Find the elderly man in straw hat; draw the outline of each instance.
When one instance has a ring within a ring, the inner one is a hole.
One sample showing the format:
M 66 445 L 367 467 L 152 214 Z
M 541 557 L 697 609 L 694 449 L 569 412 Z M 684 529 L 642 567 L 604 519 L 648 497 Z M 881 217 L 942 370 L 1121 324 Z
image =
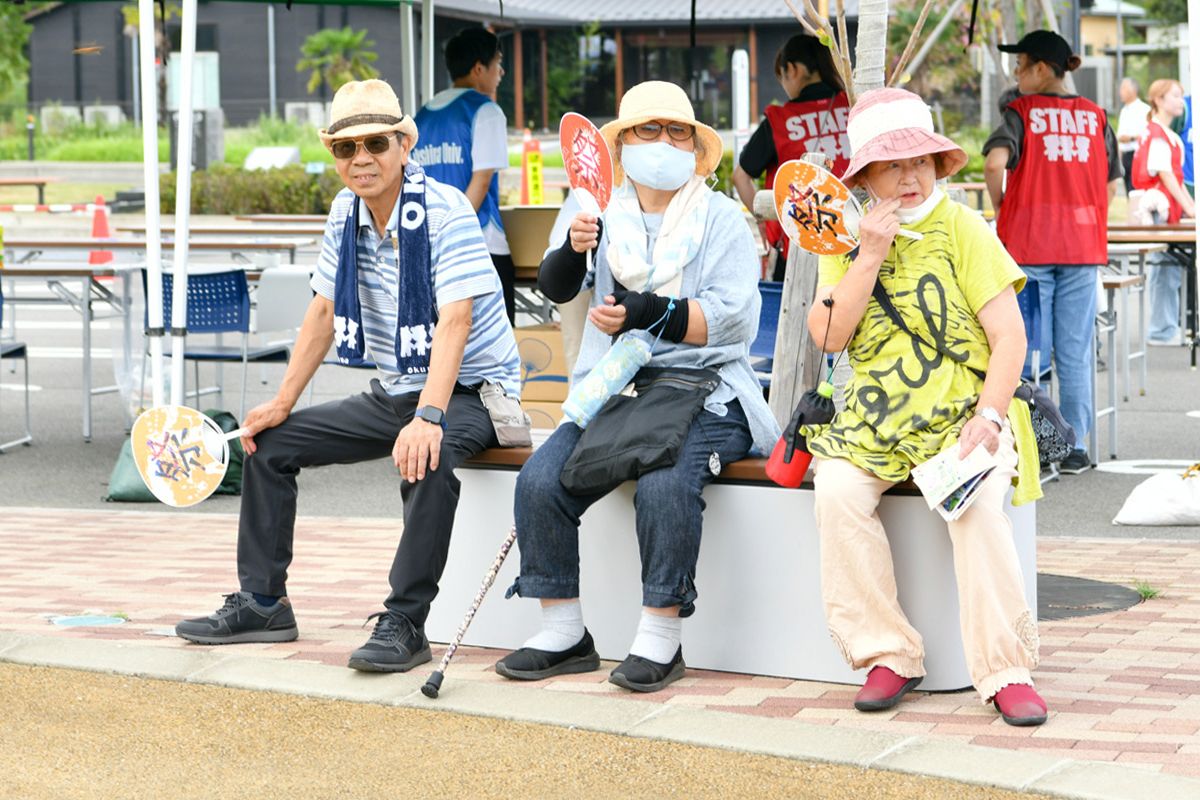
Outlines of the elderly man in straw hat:
M 388 83 L 370 80 L 345 84 L 333 98 L 330 126 L 319 132 L 346 187 L 333 201 L 312 286 L 314 294 L 278 395 L 248 413 L 242 440 L 247 455 L 238 540 L 239 591 L 227 595 L 223 607 L 208 616 L 178 623 L 177 635 L 202 644 L 291 641 L 299 635 L 285 583 L 291 558 L 297 494 L 296 476 L 302 468 L 390 457 L 400 473 L 405 528 L 389 575 L 391 591 L 368 642 L 350 656 L 349 666 L 366 671 L 405 671 L 431 658 L 423 626 L 445 564 L 460 486 L 452 470 L 465 459 L 498 442 L 479 388 L 490 383 L 515 396 L 519 389 L 519 356 L 505 310 L 500 282 L 491 263 L 475 211 L 462 192 L 429 179 L 409 154 L 419 135 Z M 333 345 L 342 364 L 374 363 L 378 371 L 366 393 L 293 412 L 293 406 Z
M 598 669 L 600 661 L 584 624 L 579 596 L 579 516 L 625 478 L 636 478 L 636 532 L 642 563 L 643 613 L 627 658 L 611 673 L 611 682 L 639 693 L 660 690 L 685 674 L 681 642 L 682 619 L 693 613 L 704 504 L 702 492 L 726 464 L 771 446 L 779 433 L 747 356 L 759 322 L 758 258 L 751 234 L 737 204 L 706 186 L 722 155 L 722 141 L 712 129 L 698 122 L 682 88 L 657 80 L 632 87 L 621 100 L 618 118 L 600 130 L 614 154 L 618 186 L 604 215 L 603 234 L 595 216 L 582 212 L 575 217 L 564 243 L 540 265 L 539 285 L 554 302 L 570 301 L 588 278 L 585 254 L 594 249 L 594 296 L 574 373 L 577 386 L 585 384 L 634 338 L 648 362 L 636 374 L 637 398 L 612 396 L 583 429 L 581 421 L 564 422 L 523 467 L 516 486 L 515 516 L 521 555 L 520 575 L 509 593 L 541 599 L 543 627 L 524 647 L 496 663 L 496 671 L 511 679 L 528 680 Z

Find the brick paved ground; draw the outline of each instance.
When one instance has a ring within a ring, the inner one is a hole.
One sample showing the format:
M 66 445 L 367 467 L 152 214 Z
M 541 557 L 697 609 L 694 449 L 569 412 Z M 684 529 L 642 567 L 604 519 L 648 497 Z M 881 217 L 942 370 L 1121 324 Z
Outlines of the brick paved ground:
M 605 693 L 642 703 L 667 703 L 906 734 L 924 734 L 989 746 L 1025 749 L 1072 758 L 1127 763 L 1148 769 L 1200 778 L 1200 543 L 1151 540 L 1042 539 L 1037 555 L 1041 571 L 1130 584 L 1143 579 L 1163 595 L 1126 611 L 1041 624 L 1042 665 L 1034 675 L 1053 712 L 1048 724 L 1036 729 L 1008 727 L 971 692 L 912 695 L 895 710 L 867 716 L 850 709 L 854 687 L 694 670 L 667 690 L 647 696 L 631 695 L 607 683 L 607 672 L 560 678 L 528 686 L 530 691 Z M 166 633 L 180 617 L 210 612 L 221 603 L 220 593 L 237 588 L 234 561 L 236 519 L 228 515 L 130 511 L 96 511 L 1 508 L 0 527 L 0 631 L 80 639 L 116 639 L 154 647 L 189 647 Z M 303 518 L 298 522 L 296 555 L 289 583 L 303 637 L 295 643 L 239 646 L 238 653 L 339 665 L 369 635 L 363 620 L 380 607 L 398 528 L 395 520 L 362 518 Z M 448 680 L 501 681 L 491 668 L 499 652 L 468 648 L 459 652 Z M 91 610 L 128 615 L 128 624 L 113 627 L 61 628 L 49 619 Z

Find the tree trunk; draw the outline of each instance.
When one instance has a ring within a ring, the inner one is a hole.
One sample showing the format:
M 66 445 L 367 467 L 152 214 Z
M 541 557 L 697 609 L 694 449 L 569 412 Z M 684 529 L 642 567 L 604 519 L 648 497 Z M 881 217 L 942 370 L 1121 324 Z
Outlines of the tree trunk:
M 859 7 L 859 21 L 856 48 L 855 89 L 860 97 L 864 91 L 884 87 L 886 78 L 886 53 L 888 14 L 888 0 L 861 0 Z

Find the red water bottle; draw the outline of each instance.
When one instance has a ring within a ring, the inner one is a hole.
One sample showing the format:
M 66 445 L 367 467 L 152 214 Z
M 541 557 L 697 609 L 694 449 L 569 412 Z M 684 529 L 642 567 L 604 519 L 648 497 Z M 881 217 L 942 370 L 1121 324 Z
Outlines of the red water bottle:
M 786 434 L 778 440 L 767 462 L 765 470 L 768 477 L 778 485 L 787 488 L 800 488 L 811 462 L 812 456 L 807 450 L 804 437 L 796 432 L 794 447 Z
M 778 485 L 787 488 L 800 488 L 813 457 L 808 450 L 805 438 L 799 430 L 802 425 L 826 424 L 834 417 L 833 386 L 827 381 L 823 381 L 816 388 L 805 393 L 797 404 L 791 419 L 776 444 L 767 462 L 765 470 L 768 477 Z

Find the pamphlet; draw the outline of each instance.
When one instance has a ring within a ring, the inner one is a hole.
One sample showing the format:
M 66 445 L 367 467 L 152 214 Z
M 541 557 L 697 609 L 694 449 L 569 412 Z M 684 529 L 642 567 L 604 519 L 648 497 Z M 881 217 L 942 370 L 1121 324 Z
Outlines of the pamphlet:
M 964 458 L 959 458 L 959 446 L 957 440 L 937 455 L 912 469 L 911 477 L 920 489 L 930 509 L 935 510 L 947 521 L 958 519 L 977 498 L 979 488 L 998 463 L 983 445 L 978 445 Z

